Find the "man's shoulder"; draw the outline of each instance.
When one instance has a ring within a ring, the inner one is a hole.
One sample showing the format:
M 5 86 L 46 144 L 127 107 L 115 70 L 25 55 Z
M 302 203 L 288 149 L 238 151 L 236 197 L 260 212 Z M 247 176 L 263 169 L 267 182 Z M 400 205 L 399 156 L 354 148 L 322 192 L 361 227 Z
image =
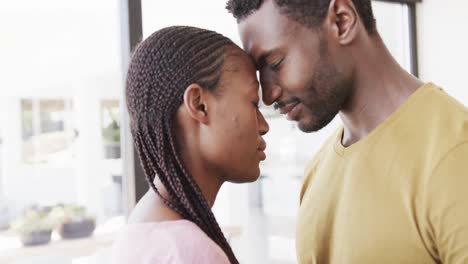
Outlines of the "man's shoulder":
M 422 129 L 421 134 L 426 134 L 427 142 L 433 145 L 432 148 L 438 148 L 441 154 L 464 142 L 468 141 L 468 108 L 460 102 L 440 88 L 434 85 L 434 87 L 424 104 L 425 117 L 426 117 L 425 125 Z
M 428 168 L 439 162 L 448 151 L 459 144 L 468 140 L 468 110 L 464 105 L 448 94 L 441 88 L 429 82 L 424 89 L 426 89 L 414 103 L 410 110 L 405 112 L 403 117 L 392 126 L 390 126 L 387 132 L 388 138 L 392 143 L 402 151 L 406 151 L 414 154 L 414 158 L 426 164 Z
M 398 148 L 405 148 L 410 152 L 416 152 L 420 154 L 431 153 L 426 159 L 430 163 L 435 163 L 448 151 L 453 147 L 468 139 L 468 110 L 464 105 L 448 94 L 441 88 L 429 82 L 421 89 L 425 89 L 419 96 L 417 100 L 413 100 L 412 106 L 407 108 L 400 120 L 390 127 L 388 133 L 390 139 L 397 144 Z
M 431 110 L 445 114 L 451 114 L 445 117 L 452 117 L 453 120 L 460 119 L 465 119 L 465 123 L 468 116 L 468 109 L 463 103 L 459 101 L 444 90 L 444 89 L 433 84 L 428 85 L 432 85 L 433 89 L 431 90 L 430 95 L 425 103 L 429 111 Z

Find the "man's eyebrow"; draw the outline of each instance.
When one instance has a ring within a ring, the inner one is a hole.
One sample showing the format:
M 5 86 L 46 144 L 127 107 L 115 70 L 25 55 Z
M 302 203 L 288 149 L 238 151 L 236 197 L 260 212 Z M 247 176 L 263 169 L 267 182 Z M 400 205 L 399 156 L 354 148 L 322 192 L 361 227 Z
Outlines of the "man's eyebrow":
M 273 52 L 271 51 L 265 51 L 267 52 L 262 52 L 256 61 L 256 65 L 258 70 L 262 69 L 265 66 L 266 62 L 266 58 Z

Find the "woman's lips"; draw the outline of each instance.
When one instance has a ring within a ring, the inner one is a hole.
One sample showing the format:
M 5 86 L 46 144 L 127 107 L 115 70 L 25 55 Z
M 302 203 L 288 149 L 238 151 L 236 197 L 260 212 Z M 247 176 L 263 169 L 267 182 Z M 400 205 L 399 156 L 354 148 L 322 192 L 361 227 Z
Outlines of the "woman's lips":
M 260 160 L 265 160 L 266 158 L 265 150 L 266 148 L 266 143 L 262 138 L 261 141 L 257 150 L 257 155 L 259 156 Z
M 266 155 L 264 151 L 260 150 L 259 151 L 258 149 L 257 154 L 260 160 L 262 160 L 262 161 L 266 159 Z

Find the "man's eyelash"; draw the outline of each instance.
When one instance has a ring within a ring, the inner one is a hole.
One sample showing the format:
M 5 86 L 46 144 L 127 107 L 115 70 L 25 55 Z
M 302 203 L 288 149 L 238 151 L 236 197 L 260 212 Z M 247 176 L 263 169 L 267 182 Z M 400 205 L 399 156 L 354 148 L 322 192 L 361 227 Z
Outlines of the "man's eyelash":
M 269 66 L 271 70 L 275 71 L 279 69 L 279 67 L 281 64 L 283 60 L 282 59 L 274 63 L 270 64 L 270 66 Z

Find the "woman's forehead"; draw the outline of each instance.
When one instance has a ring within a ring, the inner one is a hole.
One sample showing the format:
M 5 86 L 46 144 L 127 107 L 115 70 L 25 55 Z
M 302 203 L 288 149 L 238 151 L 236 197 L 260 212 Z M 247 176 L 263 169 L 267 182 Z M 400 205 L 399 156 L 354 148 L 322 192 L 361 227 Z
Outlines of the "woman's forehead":
M 230 49 L 226 51 L 224 61 L 224 66 L 225 70 L 238 71 L 243 70 L 244 73 L 254 74 L 255 75 L 256 70 L 254 62 L 250 55 L 240 48 L 236 46 L 235 45 L 235 49 L 233 48 Z

